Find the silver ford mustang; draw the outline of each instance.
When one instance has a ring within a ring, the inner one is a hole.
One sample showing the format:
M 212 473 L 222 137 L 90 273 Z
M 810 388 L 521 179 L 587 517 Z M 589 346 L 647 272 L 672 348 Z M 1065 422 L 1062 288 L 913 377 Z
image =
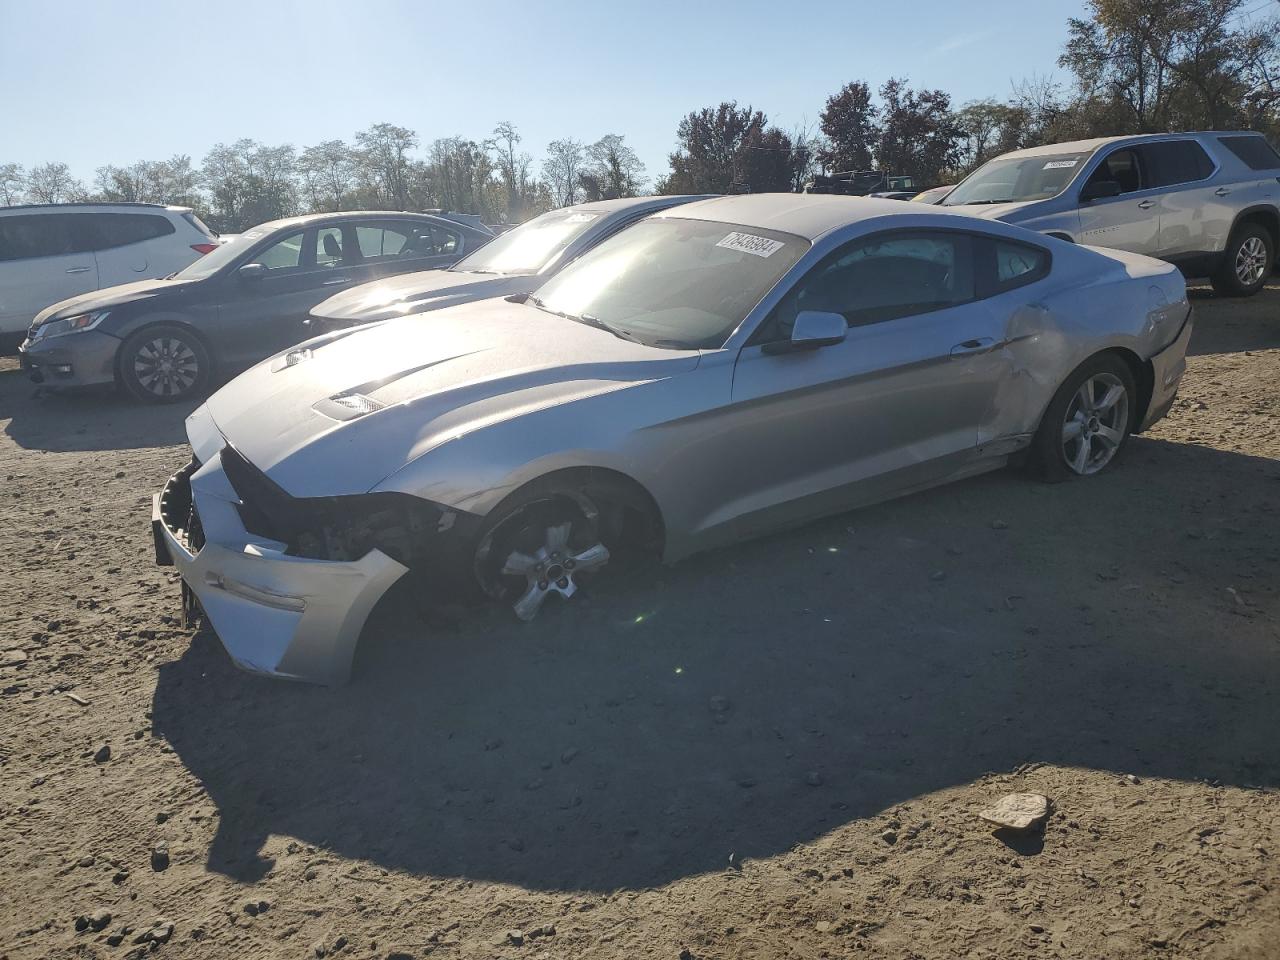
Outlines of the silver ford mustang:
M 893 201 L 814 195 L 750 195 L 697 202 L 654 215 L 605 242 L 530 294 L 478 302 L 320 337 L 260 364 L 211 397 L 187 422 L 195 459 L 155 497 L 153 521 L 159 561 L 174 563 L 238 666 L 274 676 L 333 683 L 347 679 L 361 627 L 378 599 L 402 576 L 434 589 L 479 589 L 531 619 L 551 594 L 570 600 L 582 576 L 599 572 L 619 548 L 647 547 L 669 562 L 709 547 L 996 468 L 1023 453 L 1051 480 L 1091 476 L 1111 463 L 1129 436 L 1166 415 L 1183 374 L 1191 321 L 1183 280 L 1172 266 L 1140 256 L 1072 245 L 1013 226 Z

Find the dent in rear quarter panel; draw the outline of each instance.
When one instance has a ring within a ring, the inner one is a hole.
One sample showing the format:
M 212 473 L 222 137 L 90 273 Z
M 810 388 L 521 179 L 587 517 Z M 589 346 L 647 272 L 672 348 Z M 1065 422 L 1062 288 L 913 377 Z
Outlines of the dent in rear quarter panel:
M 1045 409 L 1070 372 L 1093 355 L 1109 348 L 1124 347 L 1146 359 L 1153 352 L 1147 344 L 1149 281 L 1127 275 L 1120 264 L 1100 276 L 1086 263 L 1083 269 L 1070 269 L 1050 291 L 1014 309 L 1010 315 L 1004 349 L 1010 361 L 1010 375 L 997 394 L 993 429 L 982 433 L 993 438 L 1027 436 L 1035 432 Z

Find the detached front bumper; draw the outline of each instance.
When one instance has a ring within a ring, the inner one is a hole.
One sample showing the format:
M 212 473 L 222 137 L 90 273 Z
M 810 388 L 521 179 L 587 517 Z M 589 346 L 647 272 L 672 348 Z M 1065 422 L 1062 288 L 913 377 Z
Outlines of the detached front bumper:
M 328 561 L 287 555 L 285 544 L 249 533 L 241 519 L 236 491 L 223 470 L 220 451 L 202 465 L 195 464 L 172 477 L 161 492 L 154 497 L 152 522 L 158 563 L 175 565 L 236 665 L 252 673 L 325 684 L 341 684 L 348 679 L 359 634 L 375 603 L 408 569 L 376 548 L 356 561 Z
M 79 387 L 113 383 L 115 378 L 115 357 L 121 341 L 110 335 L 93 329 L 63 336 L 25 340 L 18 348 L 23 369 L 28 370 L 30 378 L 35 382 L 50 386 Z
M 1151 358 L 1154 373 L 1151 398 L 1143 421 L 1139 426 L 1139 431 L 1145 430 L 1166 416 L 1174 403 L 1186 366 L 1186 356 L 1193 329 L 1193 316 L 1189 307 L 1182 329 L 1173 341 L 1159 353 Z

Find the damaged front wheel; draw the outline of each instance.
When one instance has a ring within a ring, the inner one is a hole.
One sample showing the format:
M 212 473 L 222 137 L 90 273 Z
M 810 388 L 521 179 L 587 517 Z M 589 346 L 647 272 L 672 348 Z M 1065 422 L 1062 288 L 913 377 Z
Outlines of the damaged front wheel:
M 476 556 L 476 572 L 482 586 L 488 594 L 510 604 L 517 617 L 525 622 L 534 619 L 547 597 L 554 593 L 567 601 L 577 593 L 581 577 L 596 572 L 608 562 L 611 554 L 598 535 L 598 515 L 593 505 L 583 497 L 555 496 L 530 502 L 512 509 L 482 540 Z

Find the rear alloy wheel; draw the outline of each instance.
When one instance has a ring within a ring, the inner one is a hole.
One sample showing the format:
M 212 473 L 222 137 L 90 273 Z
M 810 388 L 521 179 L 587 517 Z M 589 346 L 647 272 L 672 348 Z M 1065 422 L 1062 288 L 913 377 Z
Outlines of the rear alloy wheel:
M 203 344 L 192 334 L 178 326 L 164 325 L 145 328 L 130 336 L 121 347 L 119 361 L 120 380 L 132 396 L 145 402 L 168 403 L 186 399 L 204 388 L 209 377 L 209 358 Z
M 1033 443 L 1032 452 L 1044 478 L 1051 481 L 1095 475 L 1106 468 L 1120 452 L 1131 429 L 1136 392 L 1133 377 L 1127 365 L 1115 355 L 1103 354 L 1086 361 L 1069 376 L 1049 405 Z
M 609 549 L 599 540 L 595 524 L 574 501 L 566 497 L 532 502 L 511 512 L 484 540 L 477 554 L 476 567 L 482 586 L 487 593 L 510 604 L 517 617 L 526 622 L 534 619 L 549 595 L 556 594 L 566 601 L 578 592 L 581 575 L 595 573 L 610 560 Z
M 1248 224 L 1238 230 L 1233 234 L 1218 271 L 1212 278 L 1213 287 L 1218 294 L 1226 296 L 1250 296 L 1261 290 L 1275 260 L 1275 253 L 1270 235 L 1260 226 Z

